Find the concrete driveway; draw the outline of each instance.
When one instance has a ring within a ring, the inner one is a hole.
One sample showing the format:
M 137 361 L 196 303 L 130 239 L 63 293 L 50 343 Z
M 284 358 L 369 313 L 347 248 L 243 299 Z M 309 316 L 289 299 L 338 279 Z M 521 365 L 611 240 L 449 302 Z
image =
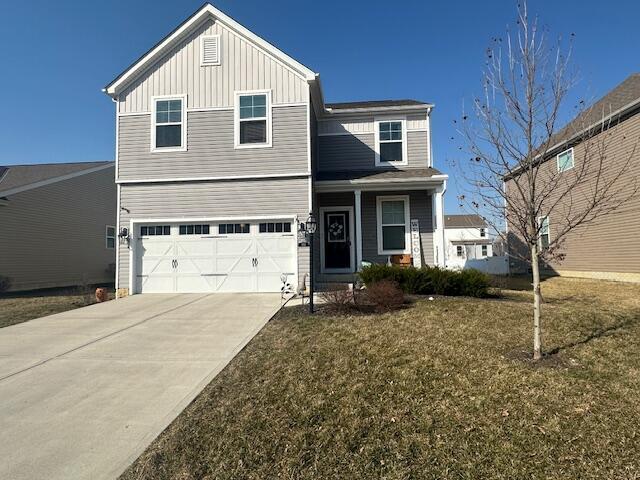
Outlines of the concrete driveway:
M 0 329 L 0 479 L 96 479 L 117 477 L 258 332 L 280 307 L 279 294 L 262 294 L 162 295 L 139 295 L 58 314 Z

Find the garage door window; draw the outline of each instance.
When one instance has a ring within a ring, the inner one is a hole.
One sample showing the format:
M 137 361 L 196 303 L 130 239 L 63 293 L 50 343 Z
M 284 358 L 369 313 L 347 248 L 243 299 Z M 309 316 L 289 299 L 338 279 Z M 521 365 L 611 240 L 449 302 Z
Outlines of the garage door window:
M 235 224 L 219 224 L 219 234 L 246 234 L 250 233 L 250 224 L 244 223 L 242 224 L 239 223 Z
M 259 233 L 272 233 L 287 232 L 285 233 L 291 232 L 291 222 L 268 222 L 264 223 L 259 223 Z
M 140 231 L 141 236 L 151 236 L 170 235 L 170 225 L 159 225 L 157 226 L 141 226 Z
M 205 235 L 210 233 L 210 226 L 207 224 L 199 224 L 195 225 L 179 225 L 179 235 L 200 235 L 205 234 Z

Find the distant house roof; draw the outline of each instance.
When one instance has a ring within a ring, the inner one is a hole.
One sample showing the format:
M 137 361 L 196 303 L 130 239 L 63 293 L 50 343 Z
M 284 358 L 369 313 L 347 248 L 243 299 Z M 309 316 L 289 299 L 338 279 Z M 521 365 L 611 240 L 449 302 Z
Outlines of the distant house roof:
M 110 161 L 96 162 L 60 163 L 21 165 L 0 166 L 0 197 L 6 196 L 57 181 L 114 166 L 114 162 Z
M 416 168 L 405 170 L 364 170 L 360 171 L 356 170 L 338 171 L 322 171 L 317 173 L 316 180 L 321 182 L 326 181 L 357 180 L 385 180 L 404 179 L 427 178 L 437 175 L 442 175 L 442 173 L 436 169 L 430 167 L 426 168 Z
M 479 228 L 486 227 L 487 225 L 484 219 L 480 215 L 474 214 L 462 214 L 460 215 L 445 215 L 445 221 L 444 219 L 445 228 Z
M 366 109 L 386 107 L 420 106 L 428 107 L 433 105 L 432 104 L 418 100 L 408 99 L 403 99 L 401 100 L 380 100 L 366 101 L 352 102 L 326 103 L 325 105 L 327 109 L 335 110 L 356 109 Z

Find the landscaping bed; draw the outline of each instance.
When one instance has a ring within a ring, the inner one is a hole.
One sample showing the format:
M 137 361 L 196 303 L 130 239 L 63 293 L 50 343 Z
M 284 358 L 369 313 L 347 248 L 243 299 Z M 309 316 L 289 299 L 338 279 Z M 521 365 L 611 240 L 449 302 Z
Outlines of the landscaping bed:
M 24 322 L 33 319 L 82 307 L 95 303 L 94 289 L 66 288 L 58 288 L 26 292 L 8 293 L 0 294 L 0 328 Z M 114 298 L 113 287 L 109 291 L 110 298 Z
M 300 306 L 284 308 L 121 477 L 128 480 L 143 478 L 220 479 L 308 478 L 463 479 L 566 478 L 599 479 L 639 478 L 640 467 L 640 285 L 574 279 L 556 278 L 543 282 L 543 341 L 547 352 L 554 352 L 538 364 L 531 362 L 531 293 L 504 289 L 500 298 L 439 297 L 415 300 L 405 308 L 387 313 L 343 315 L 319 314 L 311 316 Z

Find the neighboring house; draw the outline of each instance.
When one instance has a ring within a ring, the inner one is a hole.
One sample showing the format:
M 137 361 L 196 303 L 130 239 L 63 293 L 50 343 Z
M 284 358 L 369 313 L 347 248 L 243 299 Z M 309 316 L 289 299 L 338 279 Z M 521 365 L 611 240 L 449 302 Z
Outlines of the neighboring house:
M 207 3 L 105 87 L 105 92 L 115 100 L 117 121 L 116 175 L 120 231 L 128 234 L 129 245 L 119 245 L 117 284 L 120 295 L 144 292 L 280 291 L 283 276 L 295 287 L 304 282 L 310 271 L 310 249 L 297 232 L 312 210 L 318 222 L 315 263 L 318 281 L 349 281 L 363 261 L 386 262 L 392 254 L 409 254 L 412 250 L 411 221 L 415 219 L 416 259 L 425 264 L 444 264 L 442 206 L 447 177 L 432 167 L 430 132 L 431 104 L 410 100 L 325 104 L 318 75 Z
M 487 223 L 480 215 L 472 214 L 462 214 L 460 215 L 445 215 L 445 230 L 446 260 L 447 267 L 452 268 L 464 268 L 467 263 L 471 260 L 484 259 L 493 255 L 492 248 L 492 241 L 489 237 Z
M 66 286 L 113 283 L 115 271 L 116 227 L 116 188 L 114 184 L 114 162 L 92 162 L 27 165 L 0 167 L 0 276 L 9 277 L 13 291 Z
M 606 163 L 616 167 L 603 171 L 603 178 L 610 178 L 631 157 L 630 169 L 618 181 L 616 188 L 630 194 L 640 183 L 640 97 L 640 74 L 633 74 L 592 106 L 584 115 L 571 122 L 558 133 L 556 145 L 539 170 L 539 176 L 548 171 L 565 176 L 570 180 L 573 170 L 580 167 L 580 161 L 584 158 L 586 137 L 584 132 L 596 132 L 589 140 L 592 148 L 598 148 L 597 143 L 604 138 L 606 146 Z M 637 247 L 640 236 L 640 195 L 636 195 L 616 210 L 574 230 L 566 236 L 560 252 L 565 258 L 549 262 L 545 268 L 551 272 L 561 275 L 629 281 L 640 281 L 640 252 Z M 572 208 L 571 202 L 580 202 L 583 195 L 598 187 L 596 175 L 592 181 L 580 186 L 573 197 L 557 203 L 549 214 L 539 219 L 543 226 L 540 242 L 542 249 L 552 241 L 558 225 Z M 512 273 L 525 272 L 530 267 L 516 258 L 523 254 L 527 255 L 528 250 L 514 233 L 510 232 L 507 224 Z M 504 183 L 507 193 L 514 188 L 515 178 L 510 178 Z M 549 198 L 550 203 L 555 202 L 554 198 Z

